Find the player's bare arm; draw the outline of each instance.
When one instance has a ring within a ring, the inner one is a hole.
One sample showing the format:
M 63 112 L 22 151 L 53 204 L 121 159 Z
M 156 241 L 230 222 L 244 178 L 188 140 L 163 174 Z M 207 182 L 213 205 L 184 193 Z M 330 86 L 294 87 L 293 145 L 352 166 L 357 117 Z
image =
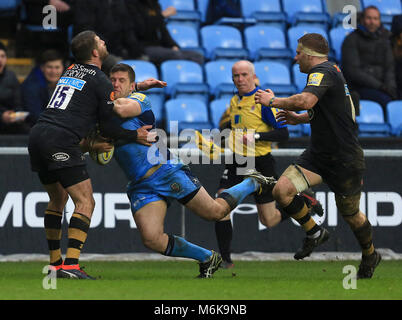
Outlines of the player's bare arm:
M 167 86 L 167 83 L 164 81 L 159 80 L 154 78 L 150 78 L 138 83 L 137 81 L 136 86 L 136 90 L 139 91 L 144 91 L 148 90 L 152 88 L 162 88 Z
M 141 108 L 140 103 L 132 99 L 126 98 L 119 98 L 114 101 L 114 105 L 113 110 L 116 114 L 122 118 L 128 118 L 137 116 L 141 114 Z
M 279 122 L 283 122 L 284 124 L 291 125 L 295 125 L 305 123 L 309 123 L 309 118 L 308 113 L 305 113 L 299 114 L 293 111 L 285 110 L 280 110 L 276 115 L 276 120 Z
M 264 91 L 262 90 L 258 90 L 255 95 L 255 99 L 256 103 L 259 103 L 263 105 L 272 107 L 286 110 L 295 111 L 307 110 L 313 108 L 316 103 L 318 102 L 318 98 L 314 94 L 307 92 L 303 92 L 299 94 L 294 95 L 287 98 L 276 98 L 272 90 L 268 89 Z

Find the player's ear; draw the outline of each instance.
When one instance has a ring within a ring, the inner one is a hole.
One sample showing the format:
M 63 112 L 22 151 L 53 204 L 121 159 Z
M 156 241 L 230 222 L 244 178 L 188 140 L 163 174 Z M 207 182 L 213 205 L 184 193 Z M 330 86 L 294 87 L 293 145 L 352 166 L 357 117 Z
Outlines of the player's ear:
M 130 85 L 130 90 L 131 92 L 135 91 L 135 82 L 131 82 Z

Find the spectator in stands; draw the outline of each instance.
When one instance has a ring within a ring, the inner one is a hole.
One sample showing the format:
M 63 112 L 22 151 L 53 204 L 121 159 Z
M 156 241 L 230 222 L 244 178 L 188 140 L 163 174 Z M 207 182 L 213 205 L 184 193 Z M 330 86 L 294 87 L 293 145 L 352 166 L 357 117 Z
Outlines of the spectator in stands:
M 34 67 L 26 79 L 22 84 L 22 98 L 24 109 L 30 113 L 28 119 L 31 125 L 35 124 L 40 114 L 46 107 L 52 95 L 58 81 L 64 70 L 64 63 L 62 55 L 58 52 L 54 50 L 47 50 L 42 53 L 38 66 Z
M 103 63 L 102 70 L 108 75 L 110 70 L 117 62 L 123 59 L 143 59 L 144 53 L 135 35 L 133 32 L 135 17 L 129 14 L 125 0 L 81 0 L 75 2 L 74 35 L 86 30 L 93 30 L 106 42 L 108 50 L 110 54 Z
M 398 99 L 402 99 L 402 15 L 397 15 L 393 17 L 391 30 L 392 34 L 392 42 L 393 52 L 395 60 L 395 70 L 397 86 L 399 95 Z
M 397 98 L 394 64 L 394 60 L 389 39 L 390 32 L 381 26 L 380 11 L 374 6 L 367 6 L 363 12 L 361 22 L 356 30 L 346 37 L 342 46 L 342 64 L 344 73 L 348 83 L 352 89 L 357 91 L 362 99 L 372 100 L 380 103 L 385 110 L 387 103 Z
M 14 72 L 8 69 L 6 65 L 7 63 L 7 50 L 4 44 L 0 41 L 0 134 L 25 134 L 29 132 L 30 127 L 25 121 L 23 117 L 18 116 L 17 112 L 21 106 L 20 85 Z
M 145 55 L 149 57 L 149 60 L 158 65 L 164 61 L 178 59 L 191 60 L 203 65 L 204 58 L 200 53 L 192 51 L 180 50 L 179 46 L 172 38 L 166 26 L 165 18 L 162 14 L 161 8 L 157 0 L 126 0 L 127 9 L 133 21 L 135 21 L 134 31 L 145 53 Z

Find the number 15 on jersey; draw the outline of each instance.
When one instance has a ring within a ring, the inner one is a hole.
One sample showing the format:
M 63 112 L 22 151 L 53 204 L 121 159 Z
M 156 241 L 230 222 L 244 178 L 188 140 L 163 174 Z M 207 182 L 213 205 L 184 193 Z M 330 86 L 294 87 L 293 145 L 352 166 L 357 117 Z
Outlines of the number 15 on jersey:
M 59 81 L 47 107 L 48 108 L 53 108 L 58 109 L 65 110 L 73 95 L 76 89 L 81 90 L 85 84 L 85 81 L 77 79 L 66 77 L 62 77 Z

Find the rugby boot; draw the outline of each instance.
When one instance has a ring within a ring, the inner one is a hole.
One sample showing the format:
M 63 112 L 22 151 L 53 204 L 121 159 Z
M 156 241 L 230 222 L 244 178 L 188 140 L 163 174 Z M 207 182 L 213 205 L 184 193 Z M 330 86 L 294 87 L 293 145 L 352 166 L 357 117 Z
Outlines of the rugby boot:
M 85 272 L 83 270 L 78 264 L 74 265 L 63 265 L 60 271 L 62 274 L 62 278 L 79 279 L 96 280 L 96 279 L 90 276 Z
M 322 206 L 320 202 L 316 199 L 313 196 L 313 194 L 307 191 L 305 191 L 299 194 L 302 196 L 304 200 L 312 215 L 316 214 L 321 217 L 324 215 L 324 211 Z
M 357 275 L 357 279 L 367 279 L 372 278 L 375 269 L 378 265 L 380 262 L 382 258 L 380 254 L 376 251 L 374 251 L 372 255 L 366 256 L 362 256 L 362 258 Z
M 312 238 L 306 237 L 303 242 L 302 248 L 300 248 L 295 254 L 293 259 L 300 260 L 306 257 L 310 256 L 314 249 L 329 239 L 329 233 L 325 228 L 321 228 L 321 232 L 319 236 L 316 238 Z
M 212 255 L 210 259 L 207 262 L 199 263 L 199 268 L 200 274 L 196 277 L 201 278 L 211 278 L 213 274 L 220 266 L 222 262 L 222 258 L 220 254 L 212 250 Z
M 267 177 L 261 174 L 261 173 L 254 169 L 248 169 L 245 175 L 245 178 L 254 178 L 260 185 L 260 187 L 256 194 L 259 195 L 266 191 L 271 190 L 272 190 L 275 185 L 277 181 L 273 176 Z
M 48 267 L 48 274 L 50 277 L 63 278 L 68 278 L 68 276 L 64 273 L 62 271 L 62 264 L 56 266 L 50 265 Z

